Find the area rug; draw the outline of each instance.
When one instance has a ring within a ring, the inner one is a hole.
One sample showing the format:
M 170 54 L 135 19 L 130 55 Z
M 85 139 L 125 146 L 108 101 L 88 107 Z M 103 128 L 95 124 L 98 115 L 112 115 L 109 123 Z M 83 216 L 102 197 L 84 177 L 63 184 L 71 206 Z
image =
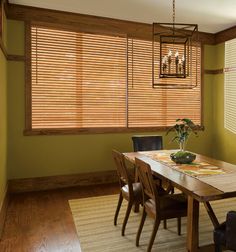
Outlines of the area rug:
M 146 251 L 151 233 L 154 220 L 147 218 L 140 239 L 140 247 L 135 247 L 135 239 L 140 219 L 141 213 L 134 213 L 132 210 L 126 229 L 125 236 L 121 237 L 121 228 L 126 208 L 126 201 L 124 201 L 119 214 L 117 227 L 113 225 L 114 213 L 117 205 L 118 195 L 110 195 L 106 196 L 94 197 L 70 200 L 69 203 L 81 246 L 83 252 L 133 252 Z M 177 236 L 177 219 L 167 220 L 167 230 L 163 229 L 162 222 L 159 228 L 152 251 L 165 252 L 182 252 L 186 251 L 186 218 L 182 218 L 182 236 Z M 213 242 L 212 235 L 213 227 L 203 205 L 200 206 L 200 245 L 208 244 Z M 228 200 L 223 200 L 212 202 L 212 206 L 220 222 L 225 220 L 226 213 L 230 210 L 236 210 L 236 199 L 226 199 Z

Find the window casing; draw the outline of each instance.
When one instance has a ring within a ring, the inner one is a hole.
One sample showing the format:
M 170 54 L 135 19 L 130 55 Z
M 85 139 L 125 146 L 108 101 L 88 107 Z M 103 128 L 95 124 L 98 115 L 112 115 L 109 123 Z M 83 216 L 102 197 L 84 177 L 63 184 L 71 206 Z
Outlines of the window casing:
M 172 89 L 152 88 L 152 42 L 138 39 L 132 39 L 122 35 L 118 36 L 106 35 L 60 30 L 56 28 L 50 28 L 37 24 L 31 24 L 26 35 L 28 39 L 26 50 L 28 54 L 26 68 L 27 77 L 26 90 L 26 134 L 39 134 L 85 132 L 115 132 L 164 129 L 173 124 L 176 118 L 191 118 L 196 124 L 201 124 L 201 74 L 199 69 L 199 83 L 195 89 Z M 195 47 L 198 52 L 200 70 L 201 54 L 201 47 Z
M 0 0 L 0 40 L 3 40 L 3 14 L 4 16 L 3 11 L 4 5 L 3 7 L 3 2 L 4 1 Z

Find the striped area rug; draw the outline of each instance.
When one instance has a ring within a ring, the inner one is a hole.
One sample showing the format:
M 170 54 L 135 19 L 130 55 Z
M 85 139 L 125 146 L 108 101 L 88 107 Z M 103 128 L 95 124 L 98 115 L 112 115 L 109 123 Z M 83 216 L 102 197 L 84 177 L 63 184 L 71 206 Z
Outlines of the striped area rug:
M 71 200 L 69 202 L 74 221 L 83 252 L 133 252 L 146 251 L 150 236 L 153 224 L 153 221 L 147 217 L 140 239 L 140 247 L 135 247 L 135 239 L 140 219 L 141 213 L 137 213 L 131 212 L 130 218 L 126 227 L 126 233 L 124 237 L 121 236 L 121 228 L 126 208 L 126 201 L 124 200 L 119 214 L 117 227 L 113 225 L 113 219 L 118 199 L 118 195 L 109 195 L 107 196 L 94 197 Z M 182 236 L 177 236 L 177 220 L 175 219 L 167 221 L 167 230 L 163 229 L 162 222 L 159 228 L 152 251 L 165 252 L 184 252 L 186 244 L 186 218 L 182 218 Z M 212 235 L 213 227 L 203 205 L 201 205 L 200 214 L 200 245 L 208 244 L 213 242 Z M 236 199 L 226 199 L 228 200 L 223 200 L 212 202 L 212 206 L 220 222 L 224 221 L 227 211 L 232 210 L 236 210 Z

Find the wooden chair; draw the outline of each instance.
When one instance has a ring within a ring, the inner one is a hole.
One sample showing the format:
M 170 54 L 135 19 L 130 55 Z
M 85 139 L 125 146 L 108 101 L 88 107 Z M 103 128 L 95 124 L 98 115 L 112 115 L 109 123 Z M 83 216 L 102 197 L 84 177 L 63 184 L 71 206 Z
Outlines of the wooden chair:
M 214 229 L 214 238 L 215 248 L 215 252 L 221 252 L 223 248 L 229 250 L 236 251 L 236 211 L 229 211 L 227 214 L 226 221 L 224 222 Z
M 118 203 L 114 218 L 114 225 L 117 225 L 117 220 L 120 208 L 122 204 L 123 198 L 127 200 L 128 204 L 124 220 L 123 221 L 122 229 L 121 233 L 123 237 L 125 233 L 125 229 L 131 210 L 133 205 L 138 205 L 142 203 L 142 194 L 141 187 L 140 183 L 134 183 L 134 174 L 131 174 L 128 170 L 126 166 L 123 154 L 115 150 L 112 151 L 112 152 L 114 160 L 116 164 L 118 177 L 119 177 L 120 191 Z
M 162 188 L 158 188 L 156 183 L 154 181 L 151 170 L 150 165 L 141 160 L 136 158 L 135 162 L 138 173 L 139 179 L 142 187 L 143 199 L 143 211 L 139 228 L 137 233 L 136 240 L 136 246 L 139 246 L 139 242 L 141 233 L 147 214 L 154 219 L 154 224 L 153 229 L 149 243 L 147 251 L 150 252 L 152 248 L 155 237 L 161 220 L 176 218 L 178 219 L 178 234 L 181 235 L 181 217 L 187 216 L 187 201 L 183 194 L 162 194 Z
M 163 150 L 163 140 L 162 136 L 156 135 L 137 135 L 132 137 L 133 145 L 133 149 L 135 152 L 140 151 Z M 174 187 L 169 185 L 169 183 L 161 181 L 160 180 L 160 185 L 166 188 L 168 192 L 172 193 L 173 195 L 174 191 Z M 163 220 L 163 225 L 164 229 L 167 229 L 167 224 L 166 220 Z
M 160 150 L 163 149 L 163 145 L 162 136 L 154 135 L 138 135 L 132 137 L 133 144 L 133 148 L 135 152 L 140 151 Z

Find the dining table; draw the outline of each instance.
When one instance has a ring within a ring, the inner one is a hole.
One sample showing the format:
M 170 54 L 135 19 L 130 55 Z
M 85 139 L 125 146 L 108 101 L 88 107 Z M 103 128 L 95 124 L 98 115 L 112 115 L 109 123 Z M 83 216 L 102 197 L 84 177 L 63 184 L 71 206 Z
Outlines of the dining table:
M 199 207 L 200 203 L 204 204 L 211 221 L 214 227 L 218 227 L 219 223 L 217 218 L 210 203 L 212 201 L 228 198 L 236 197 L 236 165 L 235 165 L 196 153 L 196 158 L 193 163 L 187 164 L 177 164 L 170 159 L 170 154 L 175 152 L 178 150 L 160 150 L 156 151 L 151 151 L 129 152 L 123 153 L 124 157 L 129 161 L 134 164 L 136 158 L 140 159 L 149 164 L 151 168 L 153 176 L 155 176 L 169 183 L 181 191 L 186 195 L 188 203 L 187 210 L 187 234 L 186 251 L 191 252 L 209 252 L 214 251 L 214 244 L 199 246 Z

